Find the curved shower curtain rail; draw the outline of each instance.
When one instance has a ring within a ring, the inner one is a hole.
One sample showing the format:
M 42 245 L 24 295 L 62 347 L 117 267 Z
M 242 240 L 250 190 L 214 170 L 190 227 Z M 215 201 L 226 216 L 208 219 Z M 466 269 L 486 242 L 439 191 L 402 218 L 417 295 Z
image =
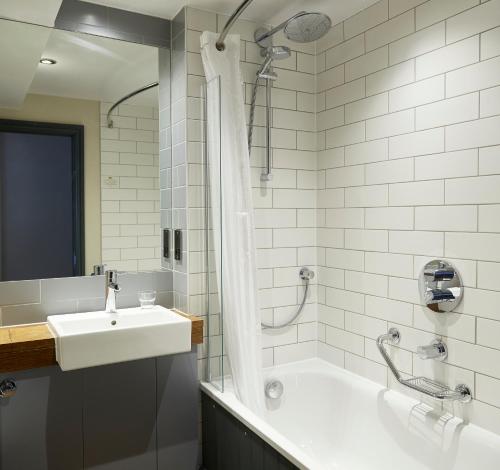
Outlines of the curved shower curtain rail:
M 216 43 L 216 47 L 219 51 L 223 51 L 225 48 L 224 40 L 229 32 L 229 31 L 233 25 L 239 17 L 250 4 L 254 0 L 244 0 L 236 10 L 235 10 L 226 23 L 221 33 L 217 42 Z
M 107 114 L 107 122 L 108 128 L 112 128 L 113 126 L 113 121 L 110 116 L 113 110 L 122 103 L 127 100 L 138 94 L 148 90 L 155 87 L 159 85 L 159 82 L 155 82 L 142 87 L 128 94 L 116 102 L 109 110 Z

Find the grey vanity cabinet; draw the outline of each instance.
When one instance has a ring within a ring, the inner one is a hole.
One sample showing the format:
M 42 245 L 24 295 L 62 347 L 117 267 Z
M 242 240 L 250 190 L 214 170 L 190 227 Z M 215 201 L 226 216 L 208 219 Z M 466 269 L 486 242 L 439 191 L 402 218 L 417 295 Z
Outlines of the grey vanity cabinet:
M 197 377 L 196 352 L 67 372 L 62 372 L 58 366 L 0 375 L 0 380 L 9 377 L 15 378 L 18 388 L 14 397 L 0 400 L 0 470 L 138 470 L 197 470 L 199 466 L 199 399 Z
M 62 373 L 58 367 L 51 367 L 13 373 L 7 375 L 14 378 L 18 387 L 15 396 L 0 400 L 0 470 L 18 469 L 27 470 L 70 470 L 82 468 L 83 443 L 82 414 L 81 410 L 83 375 L 79 372 Z M 4 379 L 6 375 L 0 374 L 0 380 Z

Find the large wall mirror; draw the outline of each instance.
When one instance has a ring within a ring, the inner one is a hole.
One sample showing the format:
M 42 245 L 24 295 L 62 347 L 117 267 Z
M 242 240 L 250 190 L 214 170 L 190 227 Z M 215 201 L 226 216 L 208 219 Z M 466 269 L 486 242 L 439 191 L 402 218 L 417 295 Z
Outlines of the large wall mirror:
M 159 67 L 162 49 L 103 37 L 4 20 L 0 20 L 0 176 L 0 281 L 9 281 L 91 275 L 99 264 L 121 271 L 152 271 L 167 267 L 162 248 L 161 208 L 165 227 L 170 203 L 171 174 L 167 164 L 160 165 L 159 115 L 161 109 L 169 107 L 169 96 L 163 96 L 163 106 L 160 99 Z M 108 120 L 107 113 L 116 102 L 130 94 L 134 95 L 114 108 Z M 166 78 L 162 77 L 164 90 Z

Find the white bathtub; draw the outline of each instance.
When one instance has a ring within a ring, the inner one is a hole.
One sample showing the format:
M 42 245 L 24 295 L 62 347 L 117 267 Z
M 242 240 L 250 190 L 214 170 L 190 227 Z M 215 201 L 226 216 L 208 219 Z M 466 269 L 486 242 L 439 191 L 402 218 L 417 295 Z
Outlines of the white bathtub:
M 226 381 L 225 392 L 221 393 L 210 384 L 202 383 L 202 389 L 299 468 L 314 470 L 430 470 L 500 470 L 500 436 L 470 424 L 448 414 L 435 412 L 431 407 L 348 372 L 319 359 L 311 359 L 264 370 L 266 378 L 277 378 L 284 384 L 284 393 L 279 402 L 268 400 L 268 409 L 265 417 L 259 417 L 242 405 L 232 392 L 231 384 Z

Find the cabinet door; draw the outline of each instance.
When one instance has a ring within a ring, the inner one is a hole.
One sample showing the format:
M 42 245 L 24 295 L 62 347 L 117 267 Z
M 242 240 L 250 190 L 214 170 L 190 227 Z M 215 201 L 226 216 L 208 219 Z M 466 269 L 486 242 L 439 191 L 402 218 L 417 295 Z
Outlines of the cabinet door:
M 200 466 L 201 462 L 199 436 L 200 404 L 199 386 L 197 376 L 197 356 L 195 349 L 188 353 L 161 357 L 157 359 L 158 435 L 158 470 L 197 470 Z
M 84 369 L 84 404 L 83 408 L 84 452 L 85 469 L 100 470 L 156 470 L 156 375 L 155 358 Z
M 29 470 L 82 470 L 82 421 L 81 404 L 82 376 L 80 372 L 62 372 L 57 366 L 47 368 L 4 374 L 0 374 L 0 381 L 8 377 L 15 379 L 17 386 L 17 392 L 13 397 L 0 400 L 0 470 L 16 469 Z

